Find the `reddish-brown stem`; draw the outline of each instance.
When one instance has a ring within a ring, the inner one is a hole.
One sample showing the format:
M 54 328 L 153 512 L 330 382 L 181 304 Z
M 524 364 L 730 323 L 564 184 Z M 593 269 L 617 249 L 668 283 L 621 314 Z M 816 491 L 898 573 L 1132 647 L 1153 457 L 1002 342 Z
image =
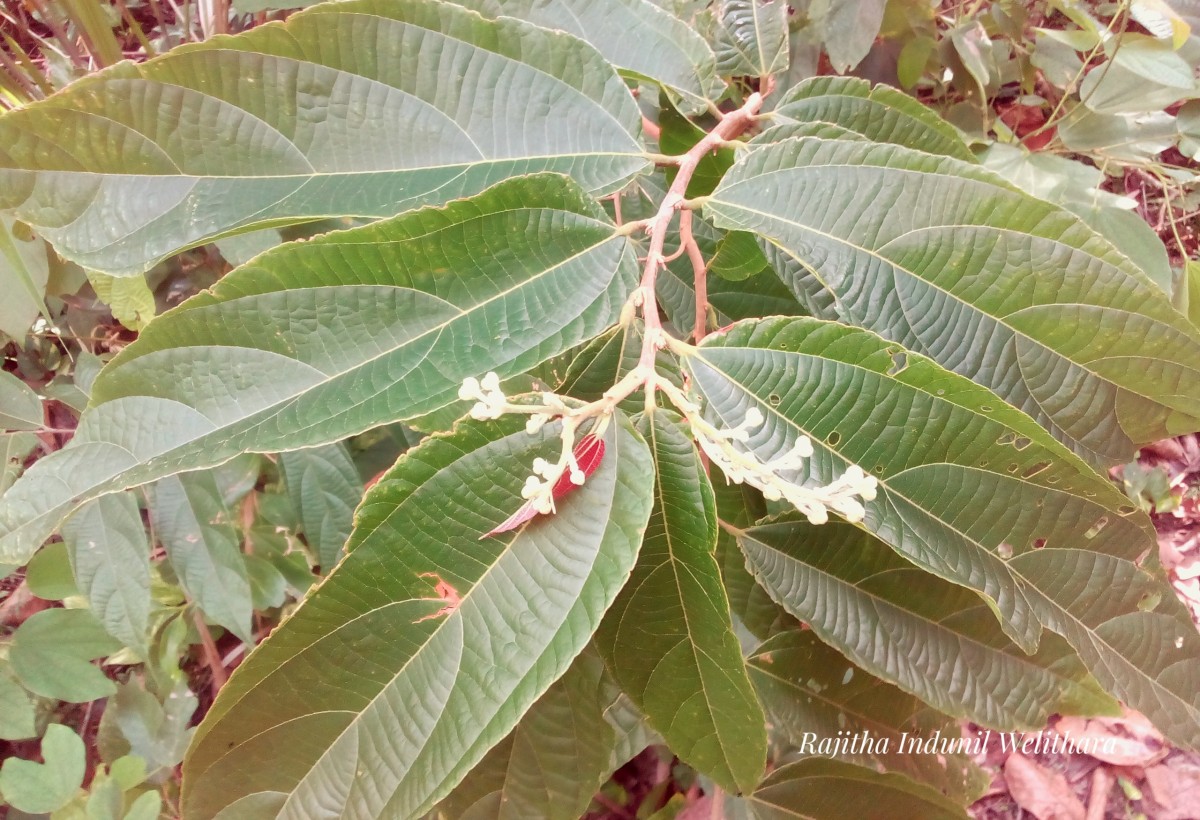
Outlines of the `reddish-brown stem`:
M 656 124 L 643 115 L 642 120 L 643 129 L 645 133 L 657 141 L 661 136 L 661 128 Z
M 203 616 L 198 609 L 193 609 L 193 619 L 201 641 L 206 662 L 212 676 L 211 685 L 212 693 L 214 698 L 227 680 L 227 674 L 220 655 Z
M 688 185 L 699 164 L 706 155 L 724 143 L 737 137 L 752 125 L 763 103 L 763 94 L 753 93 L 741 108 L 726 115 L 715 128 L 679 158 L 677 174 L 653 218 L 649 221 L 647 229 L 650 243 L 640 284 L 642 303 L 642 312 L 646 333 L 639 365 L 642 372 L 653 372 L 657 351 L 663 344 L 662 331 L 655 291 L 657 274 L 665 264 L 663 250 L 667 232 L 676 212 L 683 206 Z M 650 381 L 646 386 L 648 407 L 653 401 L 654 384 Z M 707 313 L 707 299 L 703 310 Z
M 692 232 L 693 211 L 687 209 L 680 214 L 680 237 L 681 247 L 687 254 L 693 270 L 695 295 L 695 312 L 693 338 L 697 345 L 702 341 L 707 331 L 708 294 L 707 289 L 707 272 L 706 263 Z

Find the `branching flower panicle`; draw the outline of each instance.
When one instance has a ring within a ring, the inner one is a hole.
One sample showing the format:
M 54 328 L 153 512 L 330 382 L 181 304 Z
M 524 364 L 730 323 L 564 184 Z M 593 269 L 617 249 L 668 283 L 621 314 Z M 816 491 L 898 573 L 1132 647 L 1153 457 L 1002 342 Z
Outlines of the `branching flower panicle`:
M 720 467 L 730 481 L 748 484 L 759 489 L 768 500 L 786 500 L 815 524 L 827 523 L 829 510 L 836 512 L 852 523 L 861 521 L 866 514 L 862 502 L 876 498 L 878 481 L 857 465 L 850 464 L 841 477 L 826 486 L 807 487 L 786 476 L 803 468 L 804 462 L 814 454 L 812 442 L 806 435 L 799 436 L 788 451 L 767 462 L 762 462 L 751 449 L 739 447 L 749 441 L 751 432 L 764 424 L 765 418 L 757 407 L 750 408 L 736 427 L 717 428 L 700 416 L 699 407 L 677 388 L 664 380 L 658 385 L 685 416 L 700 447 L 714 464 Z

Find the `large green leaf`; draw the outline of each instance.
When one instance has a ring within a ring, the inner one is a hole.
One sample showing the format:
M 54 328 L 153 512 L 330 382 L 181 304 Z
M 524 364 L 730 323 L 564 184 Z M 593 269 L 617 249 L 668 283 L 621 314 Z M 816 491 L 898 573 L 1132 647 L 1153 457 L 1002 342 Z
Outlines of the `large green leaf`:
M 44 413 L 41 400 L 36 392 L 13 373 L 0 370 L 0 430 L 19 431 L 40 430 L 44 423 Z
M 689 112 L 700 111 L 723 94 L 724 84 L 716 74 L 716 58 L 706 42 L 692 27 L 648 0 L 455 0 L 492 18 L 501 15 L 518 18 L 547 28 L 565 31 L 591 43 L 611 63 L 627 74 L 661 84 L 682 96 Z
M 867 55 L 874 43 L 883 23 L 886 4 L 886 0 L 813 0 L 808 11 L 820 34 L 831 63 L 835 71 L 842 73 L 858 65 Z
M 438 808 L 438 816 L 450 820 L 577 820 L 585 813 L 592 798 L 610 772 L 610 762 L 618 742 L 618 731 L 606 718 L 606 710 L 614 704 L 620 693 L 595 651 L 584 651 L 561 678 L 530 708 L 510 735 L 492 749 Z
M 723 76 L 746 75 L 757 77 L 771 75 L 787 69 L 789 56 L 788 43 L 788 4 L 782 0 L 719 0 L 715 9 L 717 20 L 714 41 L 718 72 Z
M 1065 642 L 1056 635 L 1043 635 L 1037 654 L 1028 655 L 1008 640 L 978 594 L 919 569 L 878 540 L 852 525 L 837 523 L 816 527 L 801 519 L 786 519 L 748 529 L 738 538 L 754 574 L 780 604 L 855 663 L 948 714 L 1002 729 L 1040 729 L 1052 714 L 1093 714 L 1116 711 L 1115 703 L 1099 689 Z
M 335 565 L 351 532 L 354 510 L 363 495 L 363 485 L 345 444 L 335 444 L 281 454 L 279 463 L 293 504 L 298 512 L 305 537 L 317 556 L 322 570 L 326 572 Z
M 867 327 L 987 386 L 1029 414 L 1093 463 L 1118 463 L 1131 457 L 1136 445 L 1200 427 L 1200 332 L 1170 305 L 1163 293 L 1134 265 L 1069 212 L 1021 193 L 979 166 L 886 144 L 805 138 L 763 146 L 734 166 L 710 199 L 705 211 L 720 227 L 759 232 L 775 268 L 813 314 Z
M 905 93 L 885 85 L 872 86 L 865 80 L 852 77 L 821 76 L 805 80 L 788 90 L 770 115 L 770 122 L 784 126 L 769 129 L 755 140 L 761 142 L 776 141 L 793 130 L 786 128 L 787 124 L 826 124 L 874 142 L 892 143 L 935 154 L 950 156 L 969 162 L 975 162 L 974 156 L 955 127 Z
M 417 206 L 471 195 L 505 178 L 540 171 L 567 172 L 589 191 L 610 192 L 647 165 L 639 145 L 640 115 L 623 81 L 595 49 L 573 36 L 508 18 L 491 22 L 457 5 L 429 0 L 357 0 L 318 6 L 290 17 L 288 21 L 186 47 L 142 64 L 122 63 L 78 82 L 65 92 L 0 118 L 0 204 L 37 228 L 66 258 L 111 273 L 137 272 L 180 249 L 244 230 L 326 216 L 386 217 Z
M 681 430 L 679 418 L 666 410 L 638 419 L 637 428 L 649 444 L 655 463 L 654 507 L 636 568 L 597 632 L 596 643 L 614 677 L 672 749 L 683 760 L 731 791 L 750 791 L 762 776 L 767 746 L 762 709 L 755 696 L 730 619 L 729 608 L 715 556 L 717 525 L 713 492 L 692 440 Z
M 963 809 L 930 787 L 917 783 L 902 775 L 877 771 L 847 762 L 817 757 L 809 757 L 782 767 L 771 774 L 751 796 L 737 802 L 751 820 L 843 820 L 848 817 L 861 818 L 920 818 L 924 820 L 966 820 L 967 815 Z
M 145 651 L 151 604 L 150 547 L 137 502 L 131 493 L 119 493 L 98 498 L 84 505 L 65 522 L 63 529 L 63 537 L 77 586 L 87 599 L 91 608 L 109 633 L 131 648 Z
M 863 526 L 921 568 L 986 595 L 1009 636 L 1029 652 L 1035 649 L 1043 624 L 1064 636 L 1104 688 L 1144 714 L 1181 744 L 1200 745 L 1200 636 L 1169 587 L 1137 566 L 1156 547 L 1150 523 L 1125 497 L 1028 418 L 971 382 L 865 331 L 819 320 L 778 318 L 742 323 L 709 338 L 686 362 L 712 422 L 733 427 L 754 407 L 767 418 L 746 443 L 762 462 L 788 453 L 801 435 L 808 435 L 816 451 L 793 480 L 828 484 L 855 462 L 880 480 L 877 499 L 867 502 Z
M 179 472 L 212 466 L 245 451 L 279 451 L 335 441 L 379 424 L 423 414 L 456 400 L 462 378 L 492 370 L 509 377 L 598 333 L 615 321 L 638 275 L 634 249 L 578 187 L 559 175 L 540 175 L 503 182 L 477 197 L 410 213 L 382 223 L 275 248 L 154 322 L 101 372 L 92 389 L 92 403 L 70 445 L 34 465 L 0 500 L 0 561 L 23 562 L 71 508 L 87 498 Z
M 150 511 L 155 533 L 162 544 L 180 585 L 209 619 L 230 630 L 245 642 L 253 643 L 251 590 L 246 566 L 232 514 L 211 471 L 198 472 L 163 478 L 152 486 Z
M 800 754 L 819 754 L 878 769 L 902 773 L 962 803 L 974 802 L 986 788 L 989 779 L 965 754 L 953 752 L 937 755 L 912 753 L 906 744 L 942 737 L 952 741 L 962 736 L 959 723 L 926 707 L 921 701 L 847 663 L 837 652 L 820 641 L 813 632 L 792 629 L 777 635 L 760 645 L 749 659 L 751 675 L 775 730 L 783 733 Z M 860 740 L 857 744 L 819 746 L 848 738 Z
M 733 533 L 750 527 L 768 514 L 764 500 L 758 490 L 743 484 L 735 484 L 718 476 L 713 483 L 720 526 L 716 553 L 731 613 L 740 627 L 748 634 L 748 650 L 780 631 L 797 627 L 799 623 L 775 602 L 748 570 L 745 557 Z
M 581 651 L 632 568 L 651 507 L 652 464 L 645 444 L 622 416 L 607 428 L 604 460 L 584 486 L 559 501 L 557 515 L 541 518 L 501 538 L 481 538 L 523 503 L 519 490 L 535 456 L 551 456 L 558 445 L 556 425 L 528 437 L 521 419 L 506 418 L 498 423 L 463 422 L 451 433 L 433 437 L 407 453 L 364 499 L 346 559 L 232 676 L 197 734 L 184 766 L 184 813 L 190 818 L 208 818 L 225 809 L 303 818 L 318 816 L 416 817 L 434 805 L 500 740 Z

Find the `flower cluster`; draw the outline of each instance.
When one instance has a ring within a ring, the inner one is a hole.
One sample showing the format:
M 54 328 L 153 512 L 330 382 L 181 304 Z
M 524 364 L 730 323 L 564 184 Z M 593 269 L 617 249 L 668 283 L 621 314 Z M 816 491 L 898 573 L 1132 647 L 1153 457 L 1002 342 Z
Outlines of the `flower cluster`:
M 507 399 L 501 388 L 499 376 L 494 372 L 489 372 L 481 380 L 474 377 L 467 377 L 457 393 L 461 400 L 477 400 L 468 413 L 476 420 L 499 419 L 508 409 Z
M 768 500 L 787 500 L 814 524 L 827 523 L 830 509 L 852 522 L 861 521 L 866 513 L 861 501 L 874 500 L 879 482 L 856 465 L 850 465 L 839 479 L 826 486 L 807 487 L 786 478 L 784 473 L 797 471 L 814 452 L 810 438 L 801 434 L 789 451 L 767 462 L 761 462 L 752 451 L 740 449 L 734 445 L 749 441 L 750 432 L 764 424 L 764 417 L 756 407 L 748 410 L 742 422 L 733 428 L 717 429 L 695 414 L 692 403 L 688 417 L 699 445 L 712 461 L 735 483 L 746 483 L 759 489 Z
M 662 391 L 685 416 L 701 449 L 734 483 L 745 483 L 760 490 L 768 500 L 786 500 L 815 524 L 827 523 L 830 510 L 855 523 L 865 517 L 863 502 L 875 499 L 879 482 L 857 465 L 850 464 L 841 476 L 828 485 L 811 487 L 798 482 L 796 474 L 815 453 L 810 438 L 801 434 L 788 451 L 768 461 L 762 461 L 748 445 L 752 432 L 766 423 L 761 409 L 749 408 L 741 422 L 732 428 L 718 428 L 704 419 L 697 404 L 671 382 L 639 369 L 629 374 L 610 393 L 624 395 L 639 383 Z M 469 413 L 474 419 L 494 419 L 511 412 L 529 414 L 526 430 L 533 435 L 554 418 L 563 417 L 561 457 L 555 463 L 539 457 L 533 461 L 533 474 L 528 476 L 522 491 L 529 514 L 517 513 L 522 522 L 534 514 L 548 514 L 555 510 L 555 499 L 583 483 L 602 458 L 603 446 L 600 436 L 613 409 L 601 401 L 572 410 L 555 393 L 541 393 L 542 404 L 511 404 L 503 393 L 498 375 L 491 371 L 481 379 L 466 378 L 459 392 L 460 399 L 476 401 Z M 597 428 L 575 447 L 575 432 L 584 419 L 599 415 Z
M 542 458 L 536 458 L 533 463 L 533 475 L 527 477 L 521 496 L 530 501 L 537 512 L 547 514 L 554 511 L 554 491 L 563 475 L 569 475 L 569 481 L 576 486 L 582 485 L 587 478 L 569 449 L 566 463 L 552 463 Z

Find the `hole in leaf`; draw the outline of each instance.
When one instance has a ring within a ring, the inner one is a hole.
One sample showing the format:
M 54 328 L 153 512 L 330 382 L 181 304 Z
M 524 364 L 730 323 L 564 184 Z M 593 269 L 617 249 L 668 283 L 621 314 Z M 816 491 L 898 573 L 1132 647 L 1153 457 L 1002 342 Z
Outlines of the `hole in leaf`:
M 1050 464 L 1047 462 L 1038 462 L 1027 468 L 1021 475 L 1025 478 L 1030 478 L 1049 468 Z
M 1086 539 L 1092 539 L 1100 533 L 1109 522 L 1108 516 L 1103 516 L 1095 522 L 1095 524 L 1083 534 Z
M 1014 445 L 1017 450 L 1023 450 L 1028 447 L 1031 443 L 1031 439 L 1024 437 L 1017 437 L 1014 442 Z
M 873 468 L 873 472 L 880 474 L 882 474 L 884 470 L 884 466 L 881 464 L 877 465 Z
M 1118 509 L 1119 514 L 1124 516 L 1129 515 L 1135 512 L 1137 508 L 1131 505 L 1121 505 Z
M 773 393 L 768 395 L 768 402 L 773 406 L 778 406 L 781 402 L 781 397 L 777 394 Z
M 1040 549 L 1044 548 L 1047 542 L 1046 538 L 1037 538 L 1032 541 L 1032 545 L 1033 549 Z
M 1019 465 L 1015 463 L 1010 463 L 1006 469 L 1009 473 L 1015 473 L 1017 470 Z
M 1060 477 L 1056 475 L 1052 475 L 1046 478 L 1047 483 L 1051 484 L 1055 484 L 1059 482 Z
M 840 433 L 836 431 L 832 431 L 826 438 L 826 443 L 832 446 L 835 446 L 841 441 L 841 437 Z
M 1142 595 L 1137 604 L 1138 609 L 1142 611 L 1152 611 L 1157 608 L 1162 598 L 1161 594 L 1157 592 L 1147 592 Z
M 989 405 L 981 405 L 979 408 L 980 412 L 989 413 L 993 411 L 993 408 Z
M 944 396 L 945 394 L 945 390 L 943 389 L 939 389 L 936 391 L 936 395 L 940 396 Z
M 1005 445 L 1013 443 L 1016 438 L 1015 434 L 1010 431 L 1007 431 L 998 437 L 996 441 L 997 445 Z
M 890 376 L 895 376 L 901 373 L 907 366 L 907 354 L 903 351 L 891 352 L 892 364 L 886 374 Z

